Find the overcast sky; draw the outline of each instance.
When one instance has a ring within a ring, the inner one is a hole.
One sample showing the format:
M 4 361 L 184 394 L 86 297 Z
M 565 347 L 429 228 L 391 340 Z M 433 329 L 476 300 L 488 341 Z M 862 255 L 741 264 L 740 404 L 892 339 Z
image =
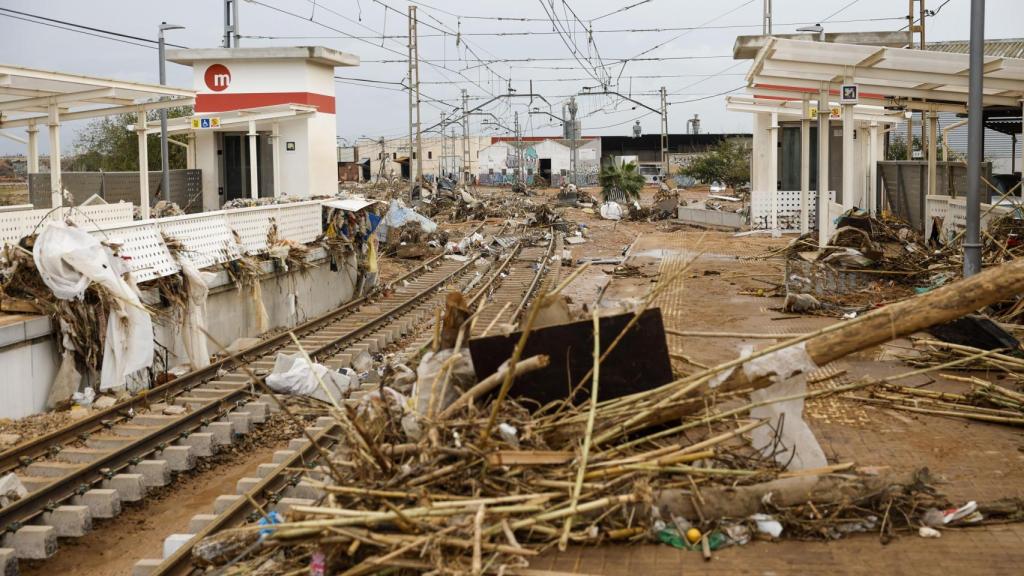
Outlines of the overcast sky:
M 487 0 L 430 0 L 419 4 L 420 58 L 433 64 L 421 64 L 424 123 L 434 124 L 443 111 L 457 105 L 461 88 L 469 90 L 472 106 L 507 90 L 507 80 L 521 93 L 527 93 L 532 78 L 534 91 L 546 97 L 559 112 L 562 100 L 607 75 L 618 80 L 617 90 L 657 109 L 659 86 L 669 89 L 669 131 L 685 132 L 687 118 L 700 114 L 703 132 L 750 132 L 751 115 L 726 112 L 723 93 L 741 87 L 749 61 L 732 61 L 731 51 L 736 35 L 760 33 L 763 0 L 522 0 L 518 2 Z M 243 38 L 242 45 L 322 45 L 359 55 L 365 62 L 358 68 L 339 68 L 336 75 L 394 83 L 336 82 L 338 134 L 352 142 L 359 137 L 399 136 L 407 132 L 407 97 L 399 85 L 406 76 L 406 64 L 379 62 L 404 58 L 406 39 L 380 36 L 405 36 L 407 0 L 262 0 L 241 2 L 242 35 L 274 38 Z M 0 63 L 156 83 L 158 79 L 157 50 L 15 19 L 0 10 Z M 0 7 L 152 39 L 161 20 L 187 26 L 168 33 L 168 41 L 191 47 L 217 47 L 222 40 L 222 0 L 0 0 Z M 825 20 L 826 31 L 896 30 L 906 24 L 905 0 L 774 0 L 775 33 L 791 32 L 800 25 Z M 645 134 L 660 131 L 658 116 L 611 97 L 578 97 L 584 134 L 628 134 L 634 119 L 640 117 Z M 927 40 L 968 39 L 970 0 L 928 0 L 928 8 L 942 10 L 927 22 Z M 1020 36 L 1020 0 L 987 0 L 986 35 L 989 39 Z M 519 111 L 528 135 L 556 134 L 550 118 L 526 115 L 528 101 L 504 99 L 488 108 L 510 125 L 513 111 Z M 189 68 L 169 63 L 169 84 L 192 88 Z M 0 153 L 23 153 L 24 146 L 0 137 Z M 69 124 L 62 134 L 65 152 L 70 150 L 78 124 Z M 602 62 L 638 57 L 668 59 L 602 66 Z M 556 34 L 546 12 L 554 3 L 554 14 L 566 36 Z M 480 60 L 522 60 L 532 58 L 541 60 L 480 64 Z M 581 21 L 594 30 L 591 43 Z M 41 150 L 47 150 L 47 138 L 41 134 Z M 464 33 L 458 45 L 454 34 L 439 31 Z M 579 63 L 568 48 L 575 45 Z M 481 131 L 476 118 L 473 131 Z

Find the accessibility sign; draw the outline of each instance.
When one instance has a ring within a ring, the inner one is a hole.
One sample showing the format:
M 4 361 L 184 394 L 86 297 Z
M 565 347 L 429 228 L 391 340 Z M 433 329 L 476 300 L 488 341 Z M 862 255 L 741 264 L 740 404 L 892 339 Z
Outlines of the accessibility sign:
M 831 120 L 841 120 L 841 106 L 830 106 L 829 111 L 830 111 L 829 118 Z M 818 108 L 815 106 L 811 106 L 809 110 L 810 115 L 808 116 L 812 120 L 817 120 L 818 116 Z
M 220 127 L 220 117 L 203 117 L 201 118 L 191 118 L 191 125 L 193 129 L 214 129 Z

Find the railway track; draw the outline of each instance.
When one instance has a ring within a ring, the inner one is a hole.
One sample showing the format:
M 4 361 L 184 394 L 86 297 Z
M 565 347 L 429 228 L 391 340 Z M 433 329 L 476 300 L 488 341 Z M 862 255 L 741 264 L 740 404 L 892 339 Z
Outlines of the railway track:
M 249 373 L 268 373 L 278 353 L 297 353 L 299 349 L 287 331 L 264 340 L 251 347 L 44 436 L 32 440 L 0 454 L 0 476 L 13 472 L 30 492 L 0 510 L 0 549 L 10 549 L 17 558 L 44 559 L 56 553 L 58 537 L 79 537 L 91 529 L 92 519 L 117 517 L 122 503 L 142 500 L 149 489 L 169 484 L 175 473 L 191 469 L 198 458 L 212 455 L 220 446 L 231 443 L 235 435 L 247 433 L 251 425 L 263 422 L 274 407 L 272 399 L 253 396 Z M 335 367 L 345 366 L 362 351 L 372 353 L 414 329 L 428 316 L 433 304 L 432 294 L 469 272 L 474 259 L 461 262 L 439 256 L 425 262 L 391 284 L 392 289 L 382 294 L 357 299 L 291 330 L 313 360 L 326 361 Z
M 259 478 L 241 479 L 237 495 L 222 495 L 214 505 L 214 515 L 200 514 L 193 518 L 188 539 L 165 559 L 142 560 L 136 565 L 135 574 L 151 576 L 182 576 L 191 574 L 196 570 L 192 558 L 192 548 L 205 538 L 224 530 L 258 520 L 264 511 L 286 512 L 291 505 L 310 505 L 324 495 L 303 479 L 308 476 L 315 480 L 323 479 L 324 475 L 320 468 L 323 454 L 329 454 L 340 441 L 340 425 L 332 417 L 319 418 L 316 427 L 306 429 L 312 441 L 305 438 L 294 439 L 288 449 L 277 453 L 274 462 L 260 465 L 257 471 Z M 558 280 L 560 257 L 552 263 L 552 256 L 561 252 L 561 237 L 553 234 L 546 245 L 521 248 L 517 245 L 490 270 L 486 278 L 475 286 L 473 296 L 468 300 L 472 306 L 483 306 L 474 329 L 475 334 L 482 333 L 492 320 L 514 321 L 527 306 L 531 298 Z M 406 349 L 423 348 L 431 339 L 425 334 Z

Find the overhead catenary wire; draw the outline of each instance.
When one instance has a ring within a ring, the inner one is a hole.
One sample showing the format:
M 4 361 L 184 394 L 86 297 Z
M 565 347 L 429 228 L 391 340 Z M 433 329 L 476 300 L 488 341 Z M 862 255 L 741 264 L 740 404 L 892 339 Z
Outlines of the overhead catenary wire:
M 158 49 L 157 41 L 123 34 L 116 32 L 47 18 L 33 15 L 26 17 L 15 15 L 23 13 L 0 7 L 0 16 L 45 26 L 103 39 L 150 49 Z M 174 47 L 186 48 L 183 46 L 167 44 Z M 140 42 L 149 42 L 153 44 L 144 44 Z M 37 21 L 31 18 L 38 18 Z M 15 12 L 13 14 L 7 12 Z M 61 22 L 59 24 L 53 22 Z

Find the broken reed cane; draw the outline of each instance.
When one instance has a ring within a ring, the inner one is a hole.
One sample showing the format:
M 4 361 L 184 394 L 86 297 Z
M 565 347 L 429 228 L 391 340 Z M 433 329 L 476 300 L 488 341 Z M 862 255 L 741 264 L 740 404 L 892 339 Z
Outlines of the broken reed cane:
M 755 357 L 762 357 L 759 363 L 763 368 L 770 353 L 782 363 L 799 345 L 803 347 L 808 360 L 819 367 L 845 356 L 930 327 L 957 319 L 991 304 L 1011 298 L 1024 291 L 1024 258 L 982 272 L 923 294 L 877 309 L 851 321 L 833 325 L 817 332 L 789 340 L 745 358 L 737 359 L 717 367 L 665 385 L 652 391 L 620 399 L 620 403 L 663 396 L 650 406 L 640 405 L 641 411 L 622 423 L 614 423 L 594 441 L 604 443 L 635 429 L 669 422 L 701 410 L 700 404 L 683 404 L 663 409 L 665 404 L 681 397 L 698 393 L 724 368 L 733 368 L 715 391 L 723 392 L 746 387 L 756 389 L 767 387 L 773 383 L 773 373 L 754 372 L 750 377 L 742 367 Z

